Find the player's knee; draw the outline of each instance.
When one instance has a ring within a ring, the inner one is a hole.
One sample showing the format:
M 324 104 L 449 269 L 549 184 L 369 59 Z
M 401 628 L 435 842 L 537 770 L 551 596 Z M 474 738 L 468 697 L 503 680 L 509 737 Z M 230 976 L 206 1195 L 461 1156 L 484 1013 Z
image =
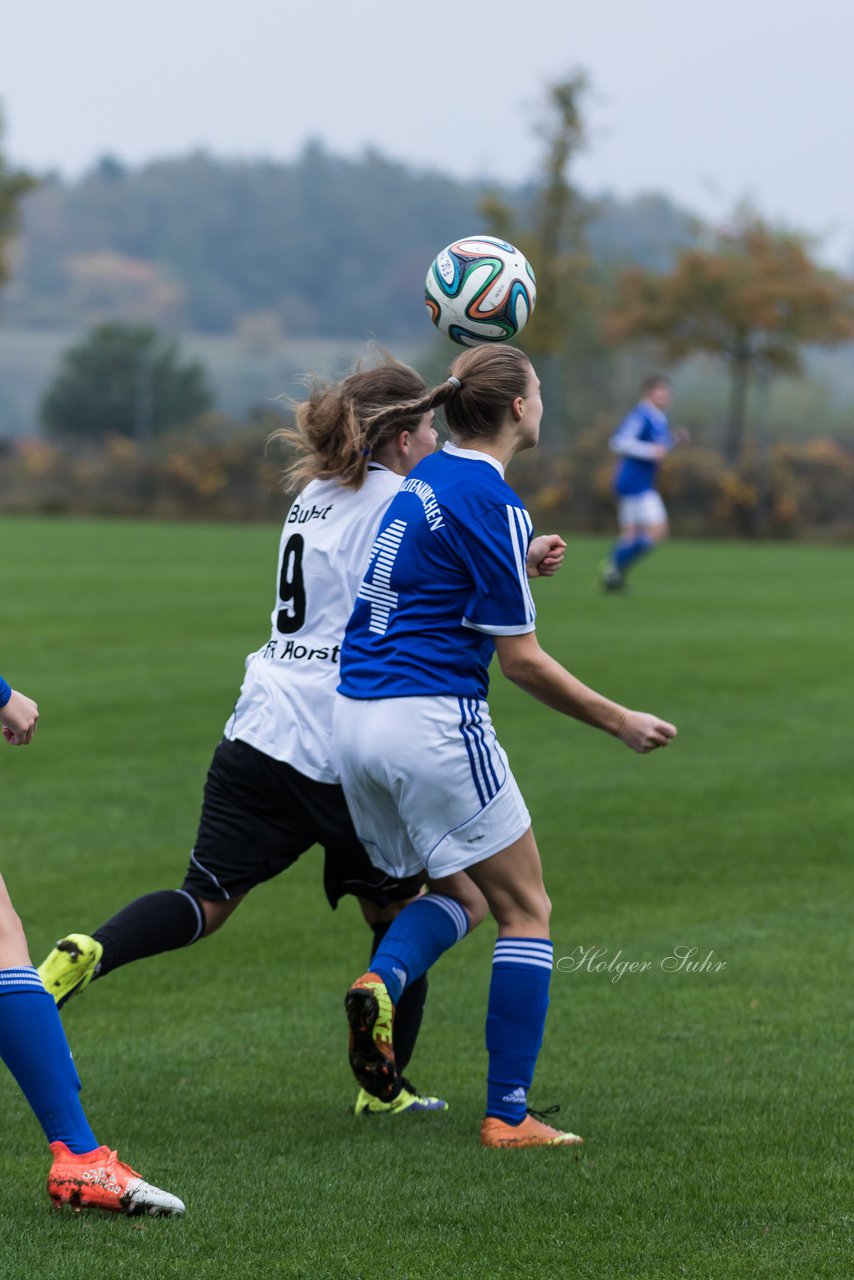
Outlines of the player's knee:
M 485 920 L 489 912 L 489 906 L 486 898 L 466 872 L 460 871 L 436 881 L 430 881 L 430 890 L 453 899 L 464 909 L 468 920 L 468 931 L 470 932 Z
M 489 913 L 488 903 L 483 894 L 469 878 L 463 874 L 461 878 L 462 883 L 457 886 L 453 895 L 466 912 L 469 922 L 469 931 L 473 930 L 484 921 Z
M 551 912 L 551 903 L 544 889 L 540 891 L 534 889 L 512 898 L 493 903 L 492 913 L 499 927 L 513 934 L 543 936 L 548 935 Z
M 540 884 L 529 893 L 520 905 L 532 924 L 541 929 L 544 934 L 548 932 L 552 908 L 552 904 L 544 885 Z
M 489 907 L 486 899 L 478 890 L 476 896 L 468 903 L 464 904 L 466 910 L 469 918 L 469 932 L 479 926 L 487 917 L 489 913 Z
M 243 894 L 241 897 L 224 900 L 209 900 L 196 898 L 204 919 L 204 927 L 202 936 L 206 937 L 217 931 L 227 920 L 242 900 Z
M 552 903 L 544 887 L 541 887 L 532 897 L 529 903 L 525 904 L 532 923 L 543 928 L 544 933 L 548 933 L 552 909 Z

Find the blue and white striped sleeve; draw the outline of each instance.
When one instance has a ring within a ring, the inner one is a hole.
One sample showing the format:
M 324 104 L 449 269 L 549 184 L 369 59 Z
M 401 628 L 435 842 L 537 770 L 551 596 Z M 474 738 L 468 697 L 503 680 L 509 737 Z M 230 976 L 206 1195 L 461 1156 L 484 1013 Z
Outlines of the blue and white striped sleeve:
M 467 603 L 463 621 L 464 626 L 492 635 L 524 634 L 535 630 L 536 611 L 529 586 L 526 567 L 526 557 L 533 530 L 531 519 L 524 507 L 503 503 L 493 508 L 466 530 L 464 545 L 459 547 L 474 580 L 474 589 Z
M 626 417 L 612 436 L 609 443 L 610 449 L 621 456 L 647 460 L 656 460 L 660 453 L 660 445 L 653 441 L 642 439 L 643 434 L 648 425 L 644 415 L 634 408 Z

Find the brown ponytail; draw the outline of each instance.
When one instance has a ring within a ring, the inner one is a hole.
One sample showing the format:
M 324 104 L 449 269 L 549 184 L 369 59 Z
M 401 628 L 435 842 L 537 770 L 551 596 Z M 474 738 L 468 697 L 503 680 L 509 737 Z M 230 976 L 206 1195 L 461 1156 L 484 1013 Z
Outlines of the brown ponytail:
M 515 398 L 526 394 L 532 372 L 530 360 L 520 349 L 511 347 L 485 344 L 467 350 L 453 362 L 449 379 L 414 400 L 391 406 L 374 415 L 366 424 L 369 434 L 375 430 L 384 430 L 387 421 L 392 420 L 394 415 L 405 412 L 417 418 L 433 409 L 443 407 L 451 435 L 456 439 L 493 439 L 500 433 L 509 406 Z
M 424 411 L 415 407 L 427 386 L 415 370 L 383 352 L 381 361 L 372 367 L 360 368 L 341 381 L 333 384 L 314 383 L 306 400 L 296 404 L 294 425 L 275 431 L 269 439 L 280 441 L 297 452 L 298 456 L 285 470 L 283 479 L 286 489 L 299 489 L 313 479 L 336 479 L 343 485 L 358 489 L 364 480 L 371 451 L 381 447 L 403 430 L 415 430 Z
M 466 349 L 451 365 L 451 376 L 459 381 L 459 388 L 446 404 L 445 415 L 450 433 L 457 440 L 479 438 L 486 440 L 494 439 L 499 433 L 512 400 L 527 393 L 532 367 L 528 356 L 517 348 L 493 344 Z

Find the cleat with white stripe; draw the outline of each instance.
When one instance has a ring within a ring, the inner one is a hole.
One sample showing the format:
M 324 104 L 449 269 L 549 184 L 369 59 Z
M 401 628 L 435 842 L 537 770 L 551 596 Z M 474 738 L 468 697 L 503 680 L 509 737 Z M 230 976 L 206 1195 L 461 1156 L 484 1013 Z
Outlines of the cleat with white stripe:
M 95 1208 L 129 1215 L 176 1216 L 185 1212 L 185 1206 L 179 1198 L 148 1183 L 134 1170 L 118 1158 L 117 1153 L 104 1145 L 84 1154 L 74 1154 L 60 1141 L 49 1144 L 54 1159 L 47 1183 L 48 1193 L 55 1207 L 59 1209 L 66 1205 L 77 1211 L 87 1208 Z
M 583 1138 L 573 1133 L 559 1130 L 544 1122 L 529 1110 L 520 1124 L 514 1126 L 501 1118 L 490 1116 L 485 1117 L 481 1126 L 481 1145 L 491 1148 L 518 1148 L 538 1146 L 575 1146 L 583 1144 Z

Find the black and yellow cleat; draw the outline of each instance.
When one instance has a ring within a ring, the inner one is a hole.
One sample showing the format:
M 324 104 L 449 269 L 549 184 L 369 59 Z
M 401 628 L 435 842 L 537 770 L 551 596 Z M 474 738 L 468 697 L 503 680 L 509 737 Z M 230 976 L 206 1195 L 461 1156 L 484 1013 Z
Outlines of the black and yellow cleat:
M 70 934 L 60 940 L 39 967 L 38 971 L 46 989 L 54 998 L 59 1009 L 72 996 L 85 989 L 96 975 L 103 953 L 103 945 L 88 935 Z
M 351 986 L 345 998 L 345 1009 L 350 1028 L 349 1049 L 349 1063 L 358 1083 L 369 1094 L 385 1102 L 393 1100 L 398 1081 L 393 1042 L 394 1005 L 382 979 L 374 972 L 366 972 Z
M 399 1078 L 400 1089 L 396 1097 L 389 1101 L 385 1101 L 373 1096 L 364 1089 L 360 1089 L 354 1109 L 355 1115 L 408 1115 L 432 1112 L 445 1112 L 449 1109 L 447 1102 L 440 1098 L 428 1095 L 421 1095 L 414 1085 L 404 1077 Z

